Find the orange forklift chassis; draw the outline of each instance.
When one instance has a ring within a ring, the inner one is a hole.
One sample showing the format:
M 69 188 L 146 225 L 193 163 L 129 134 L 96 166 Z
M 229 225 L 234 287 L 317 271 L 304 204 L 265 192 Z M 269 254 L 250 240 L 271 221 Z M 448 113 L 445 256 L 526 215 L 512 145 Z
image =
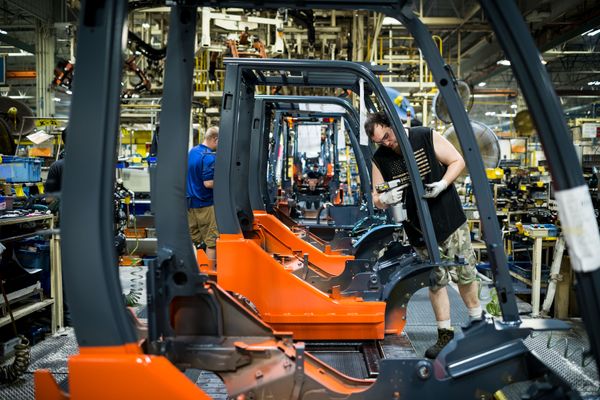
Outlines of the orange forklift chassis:
M 295 340 L 323 340 L 382 339 L 385 332 L 385 302 L 366 302 L 357 297 L 339 297 L 324 293 L 292 273 L 289 269 L 275 259 L 261 247 L 265 240 L 271 243 L 267 248 L 277 241 L 268 239 L 269 230 L 257 229 L 257 239 L 246 239 L 240 234 L 222 234 L 217 241 L 217 275 L 219 285 L 225 289 L 241 294 L 250 300 L 259 310 L 261 318 L 275 330 L 292 332 Z M 320 251 L 297 237 L 286 227 L 270 215 L 261 215 L 257 225 L 263 223 L 273 232 L 278 223 L 283 228 L 276 231 L 279 241 L 295 247 L 301 252 L 317 258 Z M 329 262 L 322 265 L 331 271 L 337 264 L 329 261 L 335 259 L 343 267 L 346 256 L 321 254 L 320 257 Z

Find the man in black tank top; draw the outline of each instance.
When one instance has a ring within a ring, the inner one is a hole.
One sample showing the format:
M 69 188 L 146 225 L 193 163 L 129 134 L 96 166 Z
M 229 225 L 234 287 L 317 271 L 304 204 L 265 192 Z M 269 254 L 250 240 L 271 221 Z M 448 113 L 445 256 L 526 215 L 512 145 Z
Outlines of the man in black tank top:
M 476 262 L 470 239 L 470 234 L 459 196 L 453 183 L 465 166 L 464 160 L 452 144 L 428 127 L 414 127 L 409 129 L 409 141 L 413 150 L 426 191 L 424 197 L 428 199 L 428 205 L 442 258 L 453 260 L 455 255 L 463 256 L 468 264 L 463 266 L 444 268 L 433 268 L 429 295 L 438 325 L 438 341 L 426 351 L 425 356 L 429 358 L 436 358 L 441 349 L 453 338 L 454 334 L 451 326 L 449 300 L 446 286 L 451 279 L 458 284 L 460 294 L 468 309 L 470 318 L 474 319 L 481 318 L 482 309 L 478 297 L 478 285 L 475 266 Z M 379 146 L 373 157 L 372 185 L 374 189 L 379 184 L 397 179 L 408 179 L 407 169 L 397 140 L 388 117 L 382 112 L 369 115 L 365 123 L 365 129 L 371 140 Z M 393 189 L 383 193 L 373 192 L 373 201 L 378 208 L 385 209 L 404 201 L 407 209 L 407 219 L 403 224 L 411 245 L 424 258 L 429 259 L 423 238 L 412 187 L 404 189 Z

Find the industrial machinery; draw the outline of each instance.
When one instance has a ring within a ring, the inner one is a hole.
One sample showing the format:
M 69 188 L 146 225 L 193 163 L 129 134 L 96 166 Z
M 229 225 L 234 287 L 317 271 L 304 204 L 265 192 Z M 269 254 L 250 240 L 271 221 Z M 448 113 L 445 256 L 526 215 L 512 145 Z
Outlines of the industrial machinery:
M 531 398 L 578 398 L 577 394 L 528 350 L 522 340 L 534 329 L 564 329 L 565 324 L 553 320 L 520 320 L 509 278 L 499 230 L 481 159 L 476 151 L 465 151 L 465 160 L 470 170 L 497 291 L 503 318 L 479 320 L 456 337 L 433 362 L 419 358 L 381 360 L 377 380 L 350 379 L 305 352 L 301 343 L 294 343 L 284 334 L 276 334 L 215 284 L 198 272 L 186 224 L 185 202 L 183 198 L 185 158 L 191 97 L 196 7 L 213 3 L 200 1 L 172 4 L 161 127 L 172 134 L 169 140 L 159 142 L 157 180 L 152 199 L 156 208 L 159 258 L 149 275 L 149 336 L 140 347 L 120 294 L 119 282 L 114 270 L 116 259 L 112 243 L 112 190 L 122 58 L 121 46 L 126 2 L 82 2 L 81 8 L 78 47 L 78 78 L 75 84 L 64 186 L 64 214 L 62 218 L 63 266 L 80 352 L 69 359 L 69 399 L 121 398 L 144 397 L 152 398 L 197 399 L 208 397 L 176 368 L 198 367 L 217 371 L 224 381 L 231 398 L 352 399 L 407 398 L 490 398 L 507 384 L 524 381 Z M 538 56 L 533 42 L 514 2 L 481 1 L 482 7 L 516 73 L 541 136 L 554 177 L 562 219 L 571 227 L 566 233 L 579 284 L 578 299 L 596 360 L 600 349 L 600 336 L 597 325 L 600 272 L 596 253 L 600 240 L 589 196 L 574 151 L 569 142 L 563 114 Z M 364 8 L 389 14 L 400 21 L 413 34 L 445 99 L 464 150 L 477 148 L 463 105 L 429 33 L 411 10 L 412 2 L 397 1 L 357 2 L 318 1 L 312 2 L 271 2 L 268 7 Z M 434 244 L 431 221 L 421 199 L 424 191 L 402 127 L 389 98 L 382 106 L 391 119 L 406 159 L 432 264 L 439 265 L 440 257 Z M 240 217 L 249 218 L 244 199 L 227 199 L 218 225 L 231 250 L 238 253 L 235 262 L 250 255 L 240 230 L 249 228 L 251 219 L 240 225 Z M 39 371 L 35 374 L 37 399 L 66 399 L 48 372 Z M 236 74 L 232 75 L 236 92 L 225 91 L 223 119 L 233 124 L 246 123 L 247 116 L 226 114 L 235 110 L 234 93 L 243 93 Z M 340 70 L 358 73 L 377 89 L 372 77 L 360 65 L 332 62 Z M 263 2 L 223 1 L 219 5 L 251 8 Z M 247 173 L 246 160 L 241 157 L 234 173 Z M 86 235 L 81 235 L 81 220 L 87 220 Z M 222 190 L 226 190 L 229 177 L 223 176 Z M 87 259 L 86 268 L 81 268 L 81 258 Z M 243 68 L 242 59 L 233 68 Z

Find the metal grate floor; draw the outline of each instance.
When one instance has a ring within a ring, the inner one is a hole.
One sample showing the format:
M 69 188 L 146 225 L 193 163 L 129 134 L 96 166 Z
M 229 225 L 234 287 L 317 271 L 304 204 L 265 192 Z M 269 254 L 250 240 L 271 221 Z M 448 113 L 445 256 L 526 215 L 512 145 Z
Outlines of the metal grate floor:
M 33 372 L 38 369 L 47 369 L 52 372 L 58 384 L 62 386 L 67 385 L 67 358 L 71 355 L 78 353 L 77 341 L 74 332 L 72 328 L 66 328 L 65 330 L 35 345 L 31 349 L 31 363 L 25 375 L 17 382 L 11 385 L 0 385 L 0 400 L 25 400 L 34 398 Z

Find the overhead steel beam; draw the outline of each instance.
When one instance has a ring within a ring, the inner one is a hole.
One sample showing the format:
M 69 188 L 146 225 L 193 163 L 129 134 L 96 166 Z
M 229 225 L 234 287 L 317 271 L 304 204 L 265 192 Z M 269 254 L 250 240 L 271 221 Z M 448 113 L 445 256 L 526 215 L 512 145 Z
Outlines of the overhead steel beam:
M 53 19 L 53 6 L 56 1 L 52 1 L 44 0 L 46 1 L 30 0 L 7 0 L 7 3 L 14 7 L 19 9 L 45 22 Z
M 2 42 L 23 50 L 33 54 L 35 53 L 35 46 L 24 42 L 14 37 L 7 34 L 4 34 L 0 33 L 0 42 Z

